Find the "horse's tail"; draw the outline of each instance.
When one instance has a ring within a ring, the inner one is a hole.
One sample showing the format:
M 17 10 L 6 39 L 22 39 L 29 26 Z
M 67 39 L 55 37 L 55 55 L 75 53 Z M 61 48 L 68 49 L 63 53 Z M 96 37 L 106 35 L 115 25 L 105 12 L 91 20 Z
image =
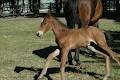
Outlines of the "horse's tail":
M 90 23 L 90 24 L 94 24 L 99 20 L 102 15 L 103 9 L 102 1 L 101 0 L 97 0 L 95 11 L 94 15 L 91 20 Z

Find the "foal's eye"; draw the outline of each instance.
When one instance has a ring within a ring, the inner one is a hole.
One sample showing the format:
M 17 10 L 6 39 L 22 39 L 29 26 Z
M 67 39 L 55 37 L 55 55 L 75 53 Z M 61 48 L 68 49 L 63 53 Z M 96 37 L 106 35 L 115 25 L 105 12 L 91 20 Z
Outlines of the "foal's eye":
M 46 22 L 42 23 L 45 25 L 48 23 Z
M 46 22 L 43 24 L 48 24 Z
M 47 23 L 46 22 L 42 22 L 41 25 L 46 25 Z

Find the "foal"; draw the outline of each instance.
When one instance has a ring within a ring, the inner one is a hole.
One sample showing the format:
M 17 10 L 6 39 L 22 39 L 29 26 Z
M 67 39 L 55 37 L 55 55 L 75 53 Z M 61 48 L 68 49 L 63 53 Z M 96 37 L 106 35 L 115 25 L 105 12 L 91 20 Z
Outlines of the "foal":
M 39 77 L 37 78 L 40 79 L 46 74 L 47 70 L 49 64 L 53 58 L 60 54 L 61 56 L 60 70 L 61 72 L 61 80 L 65 80 L 64 74 L 66 61 L 67 61 L 67 57 L 68 53 L 71 49 L 80 48 L 87 48 L 94 52 L 98 53 L 104 56 L 106 61 L 105 70 L 106 68 L 105 73 L 105 75 L 103 80 L 108 80 L 108 78 L 110 75 L 110 58 L 111 56 L 113 60 L 114 59 L 120 66 L 120 58 L 119 58 L 117 53 L 113 52 L 108 46 L 106 42 L 106 41 L 103 31 L 95 27 L 89 26 L 91 27 L 85 27 L 78 29 L 69 29 L 67 28 L 56 19 L 50 15 L 49 15 L 45 17 L 44 18 L 44 19 L 40 26 L 38 31 L 37 34 L 38 37 L 42 36 L 43 34 L 49 30 L 52 30 L 53 31 L 55 36 L 56 42 L 60 48 L 61 49 L 57 49 L 52 53 L 48 56 L 47 61 L 44 68 L 43 69 Z

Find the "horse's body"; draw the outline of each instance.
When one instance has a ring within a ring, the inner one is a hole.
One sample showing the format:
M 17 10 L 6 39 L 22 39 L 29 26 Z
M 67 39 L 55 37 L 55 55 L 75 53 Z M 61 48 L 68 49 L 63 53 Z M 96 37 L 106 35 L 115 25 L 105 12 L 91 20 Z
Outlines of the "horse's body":
M 102 14 L 103 9 L 102 5 L 102 1 L 100 0 L 66 0 L 65 3 L 64 8 L 64 12 L 67 23 L 67 26 L 70 28 L 74 28 L 76 23 L 77 25 L 78 23 L 79 27 L 84 27 L 89 25 L 90 26 L 97 26 L 97 23 L 100 18 Z
M 61 56 L 61 62 L 60 66 L 61 76 L 61 80 L 65 80 L 64 76 L 65 66 L 67 59 L 68 52 L 72 49 L 81 48 L 87 48 L 93 51 L 94 52 L 98 53 L 104 56 L 106 61 L 106 69 L 105 71 L 106 73 L 104 77 L 104 80 L 107 80 L 109 75 L 110 75 L 110 58 L 111 56 L 113 60 L 114 59 L 120 66 L 120 60 L 116 53 L 111 50 L 108 46 L 106 42 L 106 41 L 103 31 L 95 27 L 85 27 L 78 29 L 69 29 L 67 28 L 63 25 L 57 20 L 53 17 L 49 15 L 50 16 L 45 17 L 43 21 L 40 26 L 38 33 L 37 31 L 37 36 L 39 36 L 43 35 L 43 33 L 47 32 L 45 31 L 51 30 L 53 31 L 55 36 L 56 42 L 60 48 L 60 49 L 55 50 L 55 51 L 48 56 L 47 61 L 43 70 L 41 74 L 38 79 L 40 79 L 45 75 L 49 64 L 52 59 L 56 56 L 60 54 Z M 61 55 L 60 53 L 61 50 Z

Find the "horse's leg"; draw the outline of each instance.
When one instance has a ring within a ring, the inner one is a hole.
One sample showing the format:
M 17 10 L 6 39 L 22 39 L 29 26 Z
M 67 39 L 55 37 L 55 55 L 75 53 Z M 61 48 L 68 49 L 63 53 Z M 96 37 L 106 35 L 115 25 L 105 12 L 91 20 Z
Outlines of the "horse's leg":
M 105 73 L 105 75 L 103 80 L 108 80 L 108 78 L 110 75 L 110 56 L 106 54 L 108 53 L 103 53 L 104 49 L 103 51 L 103 48 L 100 47 L 93 42 L 90 42 L 89 46 L 88 44 L 88 49 L 92 50 L 92 51 L 100 54 L 104 56 L 106 60 L 105 70 L 106 68 Z
M 60 54 L 60 50 L 58 49 L 55 50 L 55 51 L 50 54 L 49 55 L 47 58 L 47 60 L 43 69 L 39 77 L 38 76 L 38 80 L 41 80 L 46 73 L 49 65 L 51 61 L 52 61 L 54 57 L 58 56 Z
M 70 16 L 69 18 L 66 18 L 68 28 L 72 29 L 75 28 L 75 21 L 74 23 L 73 18 L 72 20 Z
M 69 65 L 73 65 L 73 61 L 72 63 L 73 59 L 72 57 L 72 53 L 73 52 L 69 51 L 68 56 L 68 61 Z
M 98 21 L 101 17 L 102 16 L 103 8 L 101 0 L 96 0 L 98 1 L 95 9 L 94 15 L 91 20 L 91 24 L 95 24 L 97 21 L 98 23 Z
M 75 49 L 75 54 L 73 58 L 71 50 L 68 54 L 68 61 L 69 65 L 80 65 L 81 63 L 79 57 L 79 55 L 80 51 L 79 48 Z M 75 60 L 76 64 L 73 63 L 73 60 Z
M 76 62 L 76 65 L 80 65 L 81 63 L 79 57 L 79 55 L 80 51 L 78 47 L 76 50 L 75 48 L 75 53 L 74 58 Z
M 81 4 L 80 0 L 78 0 L 78 5 L 79 3 L 78 8 L 78 12 L 79 18 L 81 22 L 81 27 L 88 27 L 91 17 L 91 6 L 89 4 L 82 2 Z
M 61 80 L 65 80 L 64 74 L 65 76 L 64 72 L 65 74 L 65 66 L 68 54 L 69 50 L 70 49 L 64 48 L 60 49 L 62 50 L 61 55 L 61 62 L 60 66 L 61 76 Z

